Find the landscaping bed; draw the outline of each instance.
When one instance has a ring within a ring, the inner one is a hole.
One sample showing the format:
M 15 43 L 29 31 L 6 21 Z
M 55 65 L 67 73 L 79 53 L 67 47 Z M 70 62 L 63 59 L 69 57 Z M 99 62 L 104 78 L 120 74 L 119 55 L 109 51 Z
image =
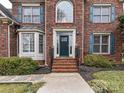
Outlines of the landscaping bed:
M 123 72 L 124 68 L 124 64 L 119 64 L 121 65 L 117 65 L 112 68 L 105 68 L 95 67 L 91 67 L 84 65 L 80 65 L 79 68 L 79 72 L 82 77 L 87 81 L 89 81 L 95 78 L 91 76 L 93 75 L 92 74 L 96 72 L 103 71 L 117 71 L 122 70 Z
M 95 79 L 96 80 L 101 80 L 105 82 L 107 88 L 109 89 L 107 90 L 111 92 L 95 92 L 98 93 L 124 93 L 124 71 L 103 71 L 95 73 L 94 72 L 93 76 Z M 100 86 L 98 86 L 96 84 L 95 87 L 94 86 L 90 86 L 92 87 L 96 88 L 96 86 L 97 86 L 98 87 Z M 99 90 L 101 89 L 98 89 L 97 87 L 97 89 L 94 90 Z
M 41 86 L 43 86 L 43 83 L 32 84 L 30 83 L 17 83 L 15 84 L 0 84 L 0 93 L 36 93 Z

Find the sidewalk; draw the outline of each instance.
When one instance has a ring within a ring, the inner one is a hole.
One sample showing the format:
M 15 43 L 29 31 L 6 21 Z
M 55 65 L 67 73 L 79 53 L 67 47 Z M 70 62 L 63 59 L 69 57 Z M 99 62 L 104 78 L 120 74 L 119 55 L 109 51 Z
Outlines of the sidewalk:
M 90 87 L 81 76 L 77 73 L 50 73 L 52 74 L 48 74 L 43 77 L 43 81 L 46 82 L 44 86 L 39 89 L 37 93 L 94 93 L 92 89 Z

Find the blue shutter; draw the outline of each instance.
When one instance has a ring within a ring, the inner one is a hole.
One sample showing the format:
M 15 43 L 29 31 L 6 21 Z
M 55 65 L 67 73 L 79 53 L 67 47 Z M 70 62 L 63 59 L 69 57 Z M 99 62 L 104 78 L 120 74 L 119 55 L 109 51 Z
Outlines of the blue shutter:
M 91 4 L 90 9 L 90 14 L 89 18 L 90 22 L 93 22 L 93 6 Z
M 92 54 L 93 52 L 93 50 L 94 46 L 93 48 L 94 42 L 94 36 L 92 32 L 90 35 L 90 36 L 89 40 L 90 38 L 89 43 L 89 54 Z
M 40 20 L 42 24 L 44 21 L 44 7 L 42 5 L 40 8 Z
M 111 22 L 114 22 L 115 20 L 116 14 L 115 7 L 114 4 L 111 8 Z
M 22 22 L 22 6 L 23 5 L 19 4 L 18 9 L 18 21 L 21 22 Z
M 115 53 L 115 39 L 114 34 L 115 33 L 111 32 L 110 37 L 110 53 L 113 54 Z

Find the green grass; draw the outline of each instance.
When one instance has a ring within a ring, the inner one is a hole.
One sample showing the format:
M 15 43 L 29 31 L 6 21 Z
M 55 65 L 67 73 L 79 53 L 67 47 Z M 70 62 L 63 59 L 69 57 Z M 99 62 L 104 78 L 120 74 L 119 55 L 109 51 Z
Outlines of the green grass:
M 39 88 L 43 85 L 43 83 L 31 84 L 27 83 L 23 84 L 25 83 L 21 84 L 0 84 L 0 93 L 36 93 Z
M 112 92 L 113 93 L 124 93 L 124 71 L 103 71 L 95 73 L 94 72 L 93 77 L 96 79 L 105 81 Z

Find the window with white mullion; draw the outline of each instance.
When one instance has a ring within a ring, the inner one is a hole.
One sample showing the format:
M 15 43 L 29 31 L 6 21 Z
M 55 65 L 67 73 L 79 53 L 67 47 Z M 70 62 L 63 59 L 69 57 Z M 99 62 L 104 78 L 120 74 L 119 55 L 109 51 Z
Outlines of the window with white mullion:
M 93 52 L 96 54 L 104 54 L 109 53 L 110 47 L 110 36 L 107 34 L 108 35 L 104 34 L 96 34 L 98 35 L 94 35 L 94 45 Z
M 110 7 L 108 6 L 102 6 L 101 9 L 101 23 L 111 22 L 110 21 L 111 14 Z M 108 18 L 107 19 L 107 17 L 108 17 Z
M 40 7 L 23 7 L 23 22 L 26 23 L 40 23 Z
M 23 48 L 22 46 L 23 52 L 27 53 L 28 52 L 34 52 L 34 34 L 32 33 L 22 33 L 22 44 Z
M 93 22 L 96 23 L 106 23 L 110 22 L 111 12 L 111 6 L 94 6 L 93 9 Z

